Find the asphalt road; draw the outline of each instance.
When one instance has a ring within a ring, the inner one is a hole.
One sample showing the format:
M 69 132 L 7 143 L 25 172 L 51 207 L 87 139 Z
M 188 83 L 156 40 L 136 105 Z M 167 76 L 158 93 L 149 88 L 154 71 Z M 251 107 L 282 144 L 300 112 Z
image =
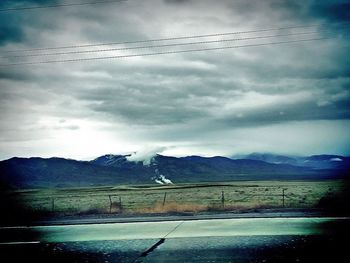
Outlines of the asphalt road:
M 5 262 L 21 262 L 30 260 L 32 262 L 165 262 L 329 262 L 337 256 L 347 256 L 345 247 L 349 242 L 349 237 L 346 233 L 350 224 L 348 218 L 249 218 L 153 222 L 116 223 L 104 224 L 64 225 L 21 227 L 6 227 L 0 228 L 0 254 Z

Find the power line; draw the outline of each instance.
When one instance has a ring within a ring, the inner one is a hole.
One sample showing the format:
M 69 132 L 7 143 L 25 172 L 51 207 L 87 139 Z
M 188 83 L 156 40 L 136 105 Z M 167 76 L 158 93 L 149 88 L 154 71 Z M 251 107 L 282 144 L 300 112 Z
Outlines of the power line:
M 184 36 L 178 37 L 160 38 L 156 39 L 142 40 L 131 41 L 117 42 L 99 43 L 93 44 L 71 45 L 66 46 L 48 47 L 39 48 L 25 49 L 13 50 L 1 51 L 5 53 L 28 52 L 42 51 L 49 50 L 68 49 L 79 48 L 92 47 L 103 46 L 114 45 L 133 44 L 164 41 L 179 40 L 197 38 L 214 37 L 242 34 L 258 33 L 265 32 L 283 30 L 303 28 L 309 28 L 326 26 L 328 24 L 314 24 L 312 25 L 303 26 L 301 25 L 297 26 L 281 27 L 265 29 L 261 29 L 245 31 L 228 32 L 224 33 L 219 33 L 200 35 Z M 346 26 L 350 24 L 350 22 L 342 22 L 338 23 L 331 24 L 343 27 L 341 26 Z
M 22 11 L 40 9 L 54 8 L 65 7 L 82 6 L 91 5 L 104 4 L 111 3 L 124 2 L 129 0 L 104 0 L 100 1 L 91 2 L 75 3 L 66 3 L 50 5 L 34 6 L 26 6 L 20 7 L 8 8 L 0 9 L 0 13 L 1 12 Z
M 235 46 L 219 47 L 208 48 L 194 49 L 181 50 L 173 51 L 168 51 L 148 53 L 136 54 L 123 55 L 113 56 L 98 57 L 86 58 L 68 59 L 62 60 L 52 60 L 33 62 L 12 63 L 8 64 L 0 64 L 0 67 L 18 66 L 42 64 L 62 63 L 73 62 L 81 62 L 97 60 L 118 59 L 126 58 L 139 57 L 170 54 L 184 53 L 219 50 L 230 49 L 240 48 L 253 47 L 265 46 L 274 45 L 303 42 L 314 41 L 329 39 L 330 38 L 312 38 L 310 39 L 304 39 L 298 40 L 284 41 L 264 43 L 251 44 Z
M 5 53 L 30 52 L 41 51 L 49 50 L 68 49 L 78 48 L 93 47 L 113 45 L 133 44 L 144 43 L 154 42 L 167 41 L 178 40 L 198 38 L 215 37 L 226 36 L 230 35 L 243 34 L 257 33 L 273 31 L 293 29 L 304 28 L 309 28 L 323 26 L 321 24 L 314 25 L 302 26 L 296 26 L 284 27 L 265 29 L 261 29 L 245 31 L 241 31 L 221 33 L 210 34 L 200 35 L 185 36 L 177 37 L 163 38 L 144 40 L 116 42 L 103 43 L 93 44 L 71 45 L 69 46 L 47 47 L 39 48 L 12 50 L 2 51 Z
M 20 55 L 6 56 L 0 57 L 1 58 L 12 58 L 33 57 L 56 56 L 60 55 L 81 54 L 85 54 L 105 52 L 118 51 L 135 50 L 139 49 L 156 48 L 168 47 L 183 46 L 192 45 L 207 44 L 220 43 L 236 41 L 254 40 L 261 39 L 273 38 L 291 36 L 316 34 L 320 31 L 313 31 L 309 32 L 302 32 L 286 34 L 272 35 L 241 38 L 222 39 L 218 40 L 199 41 L 195 42 L 176 43 L 170 44 L 153 45 L 143 46 L 130 47 L 116 48 L 107 49 L 89 50 L 78 51 L 60 52 L 51 53 L 31 54 Z

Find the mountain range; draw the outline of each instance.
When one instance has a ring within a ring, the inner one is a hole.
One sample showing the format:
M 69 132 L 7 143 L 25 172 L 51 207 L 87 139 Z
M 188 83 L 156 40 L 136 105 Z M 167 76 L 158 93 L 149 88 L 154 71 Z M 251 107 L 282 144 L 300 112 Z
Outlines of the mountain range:
M 280 155 L 265 153 L 252 153 L 250 154 L 237 156 L 240 158 L 263 161 L 268 163 L 281 164 L 288 164 L 292 165 L 297 166 L 307 167 L 315 169 L 338 169 L 349 163 L 349 157 L 346 157 L 338 155 L 327 155 L 329 154 L 306 156 L 308 157 L 300 156 L 290 156 Z
M 306 157 L 294 157 L 280 155 L 253 153 L 236 159 L 219 156 L 213 157 L 190 156 L 184 157 L 176 157 L 157 155 L 151 158 L 148 165 L 141 161 L 129 161 L 130 155 L 104 155 L 90 161 L 82 161 L 60 158 L 41 158 L 37 157 L 27 158 L 12 158 L 0 162 L 0 182 L 14 188 L 63 187 L 95 186 L 129 184 L 145 184 L 154 183 L 167 184 L 229 181 L 246 180 L 314 180 L 336 178 L 342 178 L 350 169 L 350 158 L 338 155 L 317 155 Z

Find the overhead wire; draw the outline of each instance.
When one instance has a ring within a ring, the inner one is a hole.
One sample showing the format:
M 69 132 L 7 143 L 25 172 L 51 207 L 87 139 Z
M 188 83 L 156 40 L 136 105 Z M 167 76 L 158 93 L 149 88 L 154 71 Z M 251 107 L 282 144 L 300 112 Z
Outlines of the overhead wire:
M 139 57 L 170 54 L 184 53 L 219 50 L 230 49 L 240 48 L 253 47 L 265 46 L 274 45 L 285 44 L 305 42 L 312 41 L 324 40 L 330 38 L 323 37 L 321 38 L 313 38 L 309 39 L 291 40 L 274 42 L 264 43 L 251 44 L 220 47 L 201 48 L 195 49 L 180 50 L 168 51 L 156 52 L 136 54 L 121 55 L 111 56 L 98 57 L 86 58 L 76 58 L 72 59 L 54 60 L 41 61 L 31 62 L 11 63 L 5 64 L 0 64 L 0 67 L 21 66 L 27 65 L 46 64 L 60 63 L 75 62 L 81 62 L 97 60 L 118 59 L 126 58 Z
M 218 37 L 232 35 L 246 34 L 255 33 L 259 33 L 273 31 L 286 30 L 302 28 L 306 28 L 319 27 L 324 24 L 314 24 L 316 25 L 300 26 L 281 27 L 265 29 L 260 29 L 245 31 L 228 32 L 220 33 L 209 34 L 197 35 L 186 36 L 174 37 L 165 38 L 151 39 L 144 40 L 128 41 L 116 42 L 100 43 L 92 44 L 72 45 L 52 47 L 33 48 L 29 49 L 5 50 L 1 52 L 5 53 L 29 52 L 43 51 L 48 50 L 70 49 L 90 47 L 106 46 L 111 45 L 137 44 L 153 42 L 170 41 L 175 40 L 179 40 L 199 38 L 214 37 Z
M 102 1 L 97 1 L 91 2 L 93 1 L 88 2 L 74 3 L 65 3 L 48 5 L 30 6 L 23 6 L 8 8 L 4 8 L 0 9 L 0 13 L 1 12 L 22 11 L 40 9 L 54 8 L 65 7 L 84 6 L 90 5 L 94 5 L 112 3 L 125 2 L 129 0 L 100 0 Z
M 249 43 L 237 46 L 196 48 L 183 50 L 172 50 L 158 51 L 136 54 L 123 54 L 110 56 L 94 57 L 75 57 L 67 59 L 58 59 L 33 61 L 13 62 L 12 59 L 25 58 L 32 58 L 67 55 L 94 54 L 108 52 L 134 50 L 155 49 L 173 47 L 186 47 L 192 45 L 197 45 L 221 43 L 227 43 L 235 41 L 246 41 L 294 36 L 303 35 L 310 35 L 328 31 L 329 29 L 322 27 L 322 23 L 317 25 L 299 26 L 294 26 L 252 30 L 200 35 L 183 36 L 175 37 L 152 39 L 134 41 L 116 42 L 93 44 L 76 45 L 56 47 L 50 47 L 5 51 L 6 56 L 0 56 L 1 59 L 8 59 L 9 62 L 0 64 L 1 67 L 7 66 L 26 65 L 80 61 L 85 61 L 116 58 L 122 58 L 148 56 L 154 55 L 182 53 L 202 51 L 259 46 L 273 45 L 287 43 L 293 43 L 332 38 L 329 36 L 320 38 L 289 40 L 265 43 Z M 299 29 L 302 28 L 315 28 L 316 31 L 307 31 L 299 32 L 283 33 L 277 32 L 271 35 L 261 35 L 244 37 L 240 37 L 240 34 L 244 35 L 254 33 L 261 33 L 275 31 L 280 31 L 292 29 Z M 154 43 L 163 42 L 165 43 L 146 45 L 130 46 L 113 48 L 82 50 L 82 48 L 95 47 L 113 45 L 131 44 Z M 230 36 L 231 35 L 238 35 L 239 37 L 225 39 L 205 40 L 189 42 L 166 43 L 165 41 L 209 38 Z M 349 27 L 349 22 L 337 23 L 339 29 L 345 26 Z M 22 54 L 11 55 L 13 52 L 24 53 Z M 45 51 L 59 51 L 55 52 L 38 53 Z M 69 48 L 74 50 L 64 51 Z M 327 33 L 336 33 L 337 31 Z
M 156 42 L 167 41 L 188 39 L 197 38 L 216 37 L 232 35 L 241 34 L 259 33 L 264 32 L 274 31 L 295 29 L 302 28 L 310 28 L 317 27 L 330 26 L 327 24 L 314 24 L 312 25 L 301 25 L 285 27 L 280 27 L 265 29 L 260 29 L 245 31 L 228 32 L 211 34 L 197 35 L 184 36 L 152 39 L 129 41 L 110 42 L 104 43 L 87 44 L 75 45 L 71 45 L 52 47 L 33 48 L 29 49 L 5 50 L 1 52 L 5 53 L 28 52 L 32 52 L 49 50 L 70 49 L 90 47 L 106 46 L 111 45 L 136 44 L 141 43 Z M 333 24 L 332 25 L 341 27 L 345 26 L 350 25 L 350 22 L 342 22 Z
M 237 38 L 223 39 L 192 42 L 178 43 L 167 44 L 155 45 L 142 46 L 130 47 L 114 48 L 108 49 L 86 50 L 73 51 L 65 52 L 45 53 L 33 54 L 15 55 L 5 56 L 0 56 L 0 58 L 11 58 L 34 57 L 56 56 L 60 55 L 81 54 L 99 53 L 102 52 L 120 51 L 133 50 L 153 48 L 173 47 L 180 46 L 207 44 L 219 43 L 237 41 L 241 41 L 273 38 L 291 36 L 310 35 L 319 33 L 319 31 L 312 31 L 310 32 L 302 32 L 283 34 L 260 36 L 251 37 Z

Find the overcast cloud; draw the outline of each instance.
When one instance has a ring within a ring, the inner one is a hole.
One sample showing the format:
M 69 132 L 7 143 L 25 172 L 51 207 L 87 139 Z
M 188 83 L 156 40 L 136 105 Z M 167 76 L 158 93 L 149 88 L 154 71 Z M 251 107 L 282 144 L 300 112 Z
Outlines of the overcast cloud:
M 280 38 L 276 41 L 325 38 L 317 41 L 210 51 L 115 59 L 0 67 L 0 160 L 16 156 L 57 156 L 85 159 L 108 153 L 130 153 L 148 147 L 169 155 L 231 155 L 253 152 L 270 152 L 301 155 L 327 153 L 350 155 L 350 78 L 349 31 L 349 1 L 233 0 L 212 1 L 208 0 L 130 0 L 126 2 L 84 6 L 5 12 L 0 12 L 0 64 L 84 58 L 182 50 L 187 47 L 114 51 L 86 54 L 73 54 L 39 57 L 5 57 L 30 53 L 7 53 L 11 50 L 129 41 L 299 26 L 319 25 L 314 28 L 290 29 L 264 33 L 250 33 L 239 37 L 253 37 L 278 33 L 287 34 L 317 30 L 313 36 L 299 35 Z M 0 8 L 4 8 L 62 3 L 62 1 L 24 1 L 1 1 Z M 189 48 L 223 47 L 230 46 L 231 42 L 194 45 Z M 239 41 L 240 46 L 274 41 L 274 39 Z M 149 45 L 141 43 L 118 46 L 126 48 Z M 79 50 L 96 50 L 102 47 L 92 47 Z M 112 48 L 116 46 L 104 46 L 101 48 Z

